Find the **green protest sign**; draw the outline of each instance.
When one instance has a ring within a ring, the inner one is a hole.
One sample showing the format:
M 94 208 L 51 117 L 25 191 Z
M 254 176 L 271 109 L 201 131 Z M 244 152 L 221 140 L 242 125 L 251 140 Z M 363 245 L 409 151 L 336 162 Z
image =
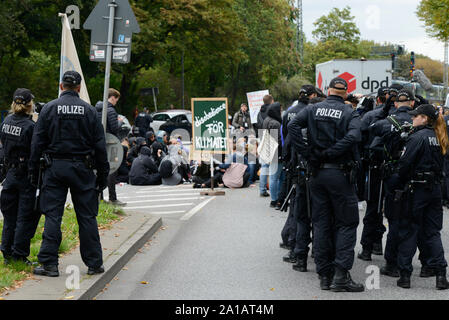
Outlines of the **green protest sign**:
M 192 113 L 193 119 L 192 124 L 193 150 L 211 153 L 227 153 L 228 149 L 228 138 L 227 134 L 228 130 L 228 109 L 227 98 L 192 98 Z

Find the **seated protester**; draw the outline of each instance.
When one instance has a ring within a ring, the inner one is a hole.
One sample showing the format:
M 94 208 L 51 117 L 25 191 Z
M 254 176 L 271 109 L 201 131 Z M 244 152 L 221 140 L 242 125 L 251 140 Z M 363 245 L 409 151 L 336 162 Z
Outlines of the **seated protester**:
M 157 143 L 158 142 L 161 144 L 163 152 L 167 154 L 168 154 L 168 150 L 167 147 L 169 143 L 169 138 L 166 132 L 162 130 L 159 130 L 156 136 Z
M 133 161 L 131 169 L 129 173 L 129 181 L 131 185 L 161 185 L 161 176 L 158 171 L 158 168 L 154 162 L 151 157 L 151 151 L 149 147 L 143 146 L 140 151 L 139 156 Z
M 146 146 L 146 142 L 145 138 L 141 137 L 138 137 L 136 140 L 136 145 L 130 149 L 126 161 L 132 164 L 135 158 L 136 159 L 138 157 L 140 150 L 143 146 Z
M 123 159 L 121 164 L 117 172 L 116 183 L 128 183 L 129 181 L 129 176 L 130 166 L 128 166 L 128 164 L 126 160 L 128 151 L 128 147 L 125 145 L 123 145 Z
M 181 175 L 184 181 L 188 181 L 189 182 L 191 181 L 190 174 L 190 168 L 188 160 L 188 157 L 185 152 L 181 147 L 176 140 L 172 140 L 169 146 L 168 147 L 168 153 L 170 157 L 174 160 L 174 164 L 178 166 L 178 171 Z
M 226 170 L 222 178 L 224 185 L 229 188 L 237 188 L 248 187 L 249 185 L 248 181 L 250 176 L 248 164 L 248 159 L 245 155 L 245 149 L 246 145 L 244 139 L 239 139 L 235 147 L 235 152 L 228 159 L 227 163 L 219 165 L 219 169 L 224 169 Z
M 181 174 L 178 173 L 178 168 L 176 164 L 174 164 L 172 160 L 168 154 L 161 162 L 159 169 L 159 172 L 162 179 L 162 184 L 165 185 L 177 185 L 181 183 L 182 183 L 182 178 Z
M 135 137 L 129 137 L 128 140 L 129 150 L 136 145 L 137 138 Z
M 192 180 L 194 184 L 194 188 L 199 188 L 204 183 L 210 180 L 211 173 L 210 168 L 210 163 L 204 162 L 202 162 L 198 164 L 198 166 L 194 169 Z
M 153 131 L 149 131 L 146 133 L 146 137 L 145 137 L 147 145 L 149 148 L 156 140 L 156 136 Z
M 159 168 L 159 166 L 162 160 L 167 154 L 163 151 L 163 147 L 159 142 L 155 141 L 150 147 L 152 154 L 152 158 L 153 160 Z
M 222 169 L 218 166 L 217 165 L 214 169 L 214 188 L 217 187 L 222 187 L 224 186 L 222 178 L 226 170 Z M 206 165 L 208 169 L 208 175 L 207 180 L 201 183 L 195 183 L 192 188 L 211 188 L 212 182 L 210 176 L 210 165 L 204 163 L 205 167 Z

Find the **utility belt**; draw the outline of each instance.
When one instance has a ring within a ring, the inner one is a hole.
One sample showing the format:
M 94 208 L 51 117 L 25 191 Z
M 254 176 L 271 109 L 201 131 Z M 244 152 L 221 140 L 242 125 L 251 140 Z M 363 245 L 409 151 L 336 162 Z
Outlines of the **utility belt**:
M 384 179 L 391 177 L 391 176 L 397 172 L 397 168 L 396 163 L 392 162 L 386 162 L 380 165 L 381 174 L 381 178 Z
M 408 192 L 413 193 L 416 187 L 422 187 L 426 189 L 432 190 L 435 185 L 441 184 L 441 179 L 442 179 L 441 175 L 436 174 L 433 172 L 422 172 L 414 175 L 410 181 L 408 182 L 403 190 L 395 190 L 395 201 L 399 201 L 403 199 L 404 195 Z
M 351 161 L 346 164 L 326 163 L 324 163 L 320 164 L 319 169 L 335 169 L 343 171 L 345 176 L 349 177 L 349 183 L 352 184 L 356 184 L 357 182 L 357 175 L 358 167 L 356 162 L 352 161 Z
M 44 154 L 44 159 L 46 163 L 46 167 L 50 167 L 52 162 L 52 160 L 61 160 L 75 162 L 84 162 L 88 169 L 94 169 L 95 165 L 93 157 L 89 154 L 85 155 L 81 155 L 59 154 Z

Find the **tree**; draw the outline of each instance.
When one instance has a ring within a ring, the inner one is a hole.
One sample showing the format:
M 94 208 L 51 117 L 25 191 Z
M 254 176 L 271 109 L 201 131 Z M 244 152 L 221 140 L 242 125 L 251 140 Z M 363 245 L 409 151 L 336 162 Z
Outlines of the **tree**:
M 426 31 L 427 31 L 429 35 L 439 40 L 444 42 L 449 41 L 449 0 L 422 0 L 417 9 L 417 15 L 421 21 L 423 21 L 426 27 Z
M 351 14 L 350 7 L 347 6 L 343 9 L 333 8 L 327 16 L 322 16 L 314 23 L 315 29 L 312 33 L 315 38 L 321 42 L 334 41 L 339 41 L 349 43 L 358 43 L 360 39 L 360 32 L 354 21 L 354 17 Z

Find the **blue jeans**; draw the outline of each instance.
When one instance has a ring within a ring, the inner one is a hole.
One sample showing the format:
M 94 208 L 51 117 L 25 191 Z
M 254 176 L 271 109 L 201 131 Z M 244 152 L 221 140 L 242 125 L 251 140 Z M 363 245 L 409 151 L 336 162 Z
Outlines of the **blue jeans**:
M 249 179 L 249 183 L 253 185 L 256 179 L 256 164 L 254 163 L 249 163 L 248 166 L 248 171 L 250 175 Z
M 269 170 L 270 178 L 269 182 L 271 199 L 273 201 L 278 201 L 281 179 L 282 168 L 282 164 L 280 162 L 277 162 L 270 164 Z
M 269 164 L 262 164 L 260 172 L 260 183 L 259 187 L 260 193 L 261 194 L 265 193 L 267 190 L 267 188 L 266 188 L 269 170 Z

